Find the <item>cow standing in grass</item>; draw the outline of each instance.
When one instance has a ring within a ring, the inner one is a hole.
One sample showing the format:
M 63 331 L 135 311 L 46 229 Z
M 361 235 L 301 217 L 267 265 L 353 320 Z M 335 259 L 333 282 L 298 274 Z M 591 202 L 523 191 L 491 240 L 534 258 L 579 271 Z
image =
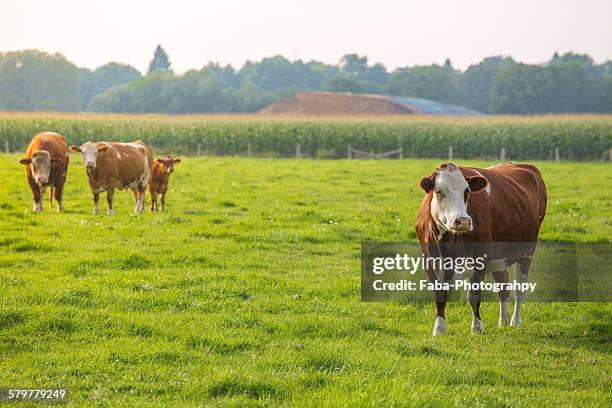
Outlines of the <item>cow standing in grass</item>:
M 19 163 L 26 166 L 26 176 L 33 195 L 34 203 L 33 211 L 38 212 L 42 212 L 42 195 L 48 185 L 50 188 L 50 204 L 52 205 L 54 196 L 57 203 L 57 212 L 63 211 L 62 198 L 63 190 L 66 178 L 69 161 L 69 153 L 68 146 L 64 137 L 58 133 L 50 132 L 43 132 L 35 135 L 27 150 L 24 158 Z
M 83 154 L 85 166 L 94 200 L 94 213 L 99 215 L 99 193 L 107 191 L 108 214 L 113 216 L 114 212 L 112 202 L 115 189 L 131 189 L 134 193 L 136 201 L 135 213 L 141 213 L 144 209 L 145 190 L 148 184 L 151 173 L 152 159 L 153 155 L 151 149 L 141 141 L 129 143 L 107 142 L 87 142 L 80 146 L 71 145 L 72 152 L 79 152 Z
M 420 185 L 426 194 L 422 201 L 416 223 L 416 231 L 425 257 L 456 257 L 460 256 L 483 257 L 486 261 L 484 268 L 472 270 L 471 282 L 483 282 L 486 270 L 491 272 L 495 281 L 507 283 L 509 279 L 507 267 L 517 263 L 517 281 L 526 283 L 540 228 L 546 213 L 547 198 L 546 187 L 539 171 L 535 166 L 523 164 L 503 164 L 485 168 L 459 167 L 447 162 L 431 175 L 422 179 Z M 437 314 L 433 335 L 440 335 L 446 332 L 445 311 L 447 291 L 435 291 Z M 481 290 L 470 290 L 467 296 L 473 312 L 472 332 L 483 332 L 484 328 L 480 316 Z M 502 289 L 499 293 L 500 305 L 499 325 L 504 326 L 510 323 L 508 311 L 508 291 Z M 431 281 L 447 281 L 451 279 L 454 271 L 429 269 L 427 271 Z M 512 325 L 521 325 L 521 303 L 524 293 L 517 290 L 515 294 L 515 305 Z
M 161 158 L 160 158 L 153 164 L 151 177 L 149 183 L 149 190 L 151 197 L 151 211 L 154 212 L 158 210 L 157 197 L 158 193 L 160 195 L 161 203 L 161 210 L 164 211 L 165 207 L 165 198 L 168 187 L 169 179 L 170 175 L 174 172 L 174 165 L 180 163 L 181 160 L 172 158 L 172 156 L 167 155 Z

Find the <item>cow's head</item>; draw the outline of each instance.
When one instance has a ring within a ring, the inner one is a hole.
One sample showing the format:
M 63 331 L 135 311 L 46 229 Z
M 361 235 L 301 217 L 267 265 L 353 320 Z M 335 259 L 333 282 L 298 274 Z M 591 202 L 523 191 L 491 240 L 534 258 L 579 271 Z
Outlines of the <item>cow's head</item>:
M 455 233 L 461 233 L 471 231 L 473 227 L 472 219 L 467 212 L 467 203 L 469 192 L 477 192 L 486 187 L 488 183 L 487 179 L 481 176 L 464 177 L 458 167 L 451 163 L 447 163 L 438 168 L 431 176 L 423 178 L 420 183 L 421 188 L 427 193 L 432 193 L 431 207 L 431 214 L 434 220 L 442 232 L 449 231 Z
M 86 142 L 80 146 L 72 145 L 70 148 L 72 152 L 79 153 L 79 152 L 83 154 L 84 162 L 86 169 L 94 169 L 96 166 L 98 153 L 106 151 L 109 147 L 109 145 L 105 143 L 100 143 Z
M 162 169 L 164 173 L 169 175 L 174 172 L 174 165 L 180 163 L 182 159 L 176 159 L 169 155 L 157 159 L 157 162 L 161 164 Z
M 52 158 L 49 152 L 45 150 L 36 150 L 32 153 L 31 158 L 25 158 L 20 160 L 20 164 L 25 165 L 30 165 L 30 168 L 32 176 L 39 185 L 45 185 L 49 182 L 50 172 L 52 167 L 58 164 L 62 161 L 56 158 Z

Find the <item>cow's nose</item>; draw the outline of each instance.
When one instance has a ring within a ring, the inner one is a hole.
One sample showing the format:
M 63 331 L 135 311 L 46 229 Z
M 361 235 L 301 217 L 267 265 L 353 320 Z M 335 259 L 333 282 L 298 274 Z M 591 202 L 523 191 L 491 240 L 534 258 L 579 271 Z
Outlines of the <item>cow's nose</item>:
M 93 162 L 86 162 L 85 166 L 88 168 L 95 168 L 95 163 Z
M 454 227 L 458 230 L 469 230 L 471 226 L 471 217 L 462 216 L 460 217 L 456 217 L 454 223 Z

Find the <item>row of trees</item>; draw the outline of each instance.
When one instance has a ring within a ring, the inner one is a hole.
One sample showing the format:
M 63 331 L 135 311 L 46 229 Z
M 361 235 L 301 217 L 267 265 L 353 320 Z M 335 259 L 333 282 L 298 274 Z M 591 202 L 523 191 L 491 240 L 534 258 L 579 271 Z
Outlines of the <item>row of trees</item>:
M 454 69 L 449 59 L 445 64 L 402 68 L 389 72 L 382 64 L 370 64 L 367 58 L 353 54 L 345 55 L 336 66 L 317 62 L 290 61 L 281 56 L 266 58 L 259 62 L 248 62 L 239 70 L 210 63 L 199 70 L 191 70 L 182 75 L 174 75 L 168 54 L 158 45 L 146 76 L 129 65 L 111 63 L 94 70 L 77 67 L 59 54 L 52 55 L 36 51 L 23 51 L 0 54 L 0 110 L 46 110 L 69 111 L 194 113 L 201 112 L 250 112 L 259 110 L 272 102 L 305 90 L 362 93 L 374 93 L 421 98 L 462 105 L 486 113 L 531 114 L 553 112 L 612 112 L 612 61 L 597 65 L 588 55 L 568 53 L 561 56 L 556 54 L 543 65 L 525 65 L 506 57 L 491 57 L 471 66 L 464 72 Z

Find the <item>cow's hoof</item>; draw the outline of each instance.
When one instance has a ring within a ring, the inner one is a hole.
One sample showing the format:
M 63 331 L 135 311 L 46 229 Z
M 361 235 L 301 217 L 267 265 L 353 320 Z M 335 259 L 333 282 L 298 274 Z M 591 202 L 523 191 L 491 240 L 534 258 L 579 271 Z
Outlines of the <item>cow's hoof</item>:
M 476 333 L 483 333 L 485 332 L 484 327 L 481 320 L 478 318 L 474 318 L 472 324 L 472 329 L 471 329 L 473 334 Z
M 33 212 L 39 213 L 42 212 L 42 204 L 40 203 L 36 203 L 33 208 Z
M 112 209 L 108 209 L 107 211 L 107 215 L 112 216 L 114 215 L 114 210 Z
M 513 317 L 513 318 L 510 324 L 512 326 L 518 327 L 522 326 L 522 321 L 521 317 Z
M 504 316 L 500 316 L 498 325 L 499 325 L 500 328 L 506 327 L 510 324 L 510 320 L 508 315 Z
M 63 205 L 59 204 L 57 208 L 57 212 L 63 212 L 64 210 L 64 209 Z
M 439 316 L 438 316 L 435 322 L 434 328 L 433 331 L 433 336 L 438 336 L 442 335 L 446 333 L 446 328 L 445 319 Z

